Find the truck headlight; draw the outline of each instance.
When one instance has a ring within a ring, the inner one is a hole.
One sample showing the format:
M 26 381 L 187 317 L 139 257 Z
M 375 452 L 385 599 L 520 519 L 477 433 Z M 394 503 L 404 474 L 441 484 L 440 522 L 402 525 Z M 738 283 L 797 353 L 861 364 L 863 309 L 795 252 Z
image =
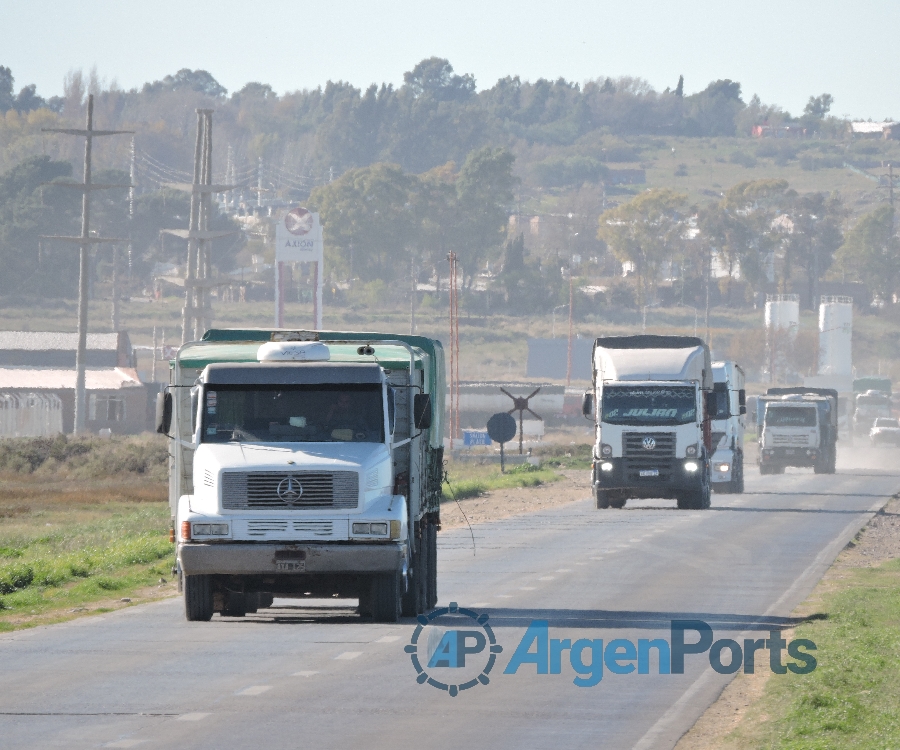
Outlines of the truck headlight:
M 352 534 L 366 535 L 370 533 L 370 523 L 352 523 Z
M 607 444 L 601 444 L 600 452 L 602 457 L 610 457 L 612 454 L 612 446 Z
M 377 523 L 370 523 L 370 533 L 374 535 L 388 535 L 388 523 L 384 522 L 379 522 Z
M 699 467 L 697 462 L 693 461 L 688 461 L 684 463 L 684 468 L 687 472 L 692 473 L 697 471 Z
M 600 467 L 601 471 L 607 472 L 611 472 L 613 469 L 613 465 L 612 463 L 607 461 L 600 464 Z
M 216 523 L 192 523 L 192 536 L 216 536 L 227 535 L 229 532 L 228 524 Z
M 730 469 L 730 465 L 727 463 L 723 463 L 716 466 L 717 470 L 721 472 L 728 472 Z

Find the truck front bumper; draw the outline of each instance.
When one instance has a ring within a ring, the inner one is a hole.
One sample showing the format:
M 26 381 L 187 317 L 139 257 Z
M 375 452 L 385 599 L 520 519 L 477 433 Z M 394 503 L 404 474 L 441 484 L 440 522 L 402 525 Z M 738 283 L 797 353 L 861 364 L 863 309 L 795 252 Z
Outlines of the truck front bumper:
M 765 448 L 761 450 L 759 455 L 761 464 L 773 464 L 786 466 L 803 467 L 814 466 L 817 460 L 818 454 L 818 449 L 796 448 L 787 448 L 779 447 L 777 448 Z
M 222 542 L 205 544 L 206 543 L 180 543 L 177 554 L 181 570 L 186 575 L 213 574 L 242 575 L 288 573 L 337 574 L 388 573 L 402 570 L 406 557 L 406 545 L 395 543 L 373 544 L 358 543 L 330 544 L 302 543 L 295 544 Z
M 679 493 L 698 490 L 705 480 L 707 468 L 703 459 L 680 459 L 672 458 L 651 462 L 641 459 L 637 460 L 626 458 L 595 459 L 593 480 L 595 487 L 604 490 L 623 490 L 636 497 L 676 497 Z M 692 465 L 696 467 L 693 471 L 688 469 Z

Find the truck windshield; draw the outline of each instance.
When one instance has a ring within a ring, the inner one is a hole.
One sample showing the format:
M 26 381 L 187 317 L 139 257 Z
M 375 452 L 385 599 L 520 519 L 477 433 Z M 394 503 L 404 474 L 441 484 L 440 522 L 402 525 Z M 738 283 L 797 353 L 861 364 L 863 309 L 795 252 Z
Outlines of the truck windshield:
M 813 427 L 817 425 L 817 409 L 814 407 L 777 407 L 773 408 L 770 406 L 766 411 L 765 422 L 767 426 Z
M 602 421 L 611 424 L 633 425 L 646 424 L 684 424 L 696 421 L 696 391 L 690 386 L 613 386 L 602 388 Z
M 208 443 L 247 442 L 384 442 L 382 391 L 381 385 L 278 385 L 272 386 L 250 385 L 219 385 L 207 387 L 203 409 L 202 441 Z

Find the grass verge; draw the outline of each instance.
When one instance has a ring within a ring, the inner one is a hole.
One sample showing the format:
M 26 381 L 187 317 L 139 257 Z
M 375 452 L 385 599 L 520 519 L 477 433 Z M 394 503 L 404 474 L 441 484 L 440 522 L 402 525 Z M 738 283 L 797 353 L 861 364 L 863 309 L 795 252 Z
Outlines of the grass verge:
M 552 470 L 527 464 L 522 464 L 509 468 L 505 473 L 501 473 L 499 467 L 494 465 L 481 465 L 451 464 L 448 472 L 452 493 L 445 483 L 442 489 L 442 501 L 452 501 L 453 497 L 460 499 L 476 497 L 492 490 L 537 486 L 559 480 L 561 477 Z
M 845 571 L 821 600 L 828 618 L 813 620 L 797 628 L 794 637 L 807 638 L 817 643 L 818 668 L 809 675 L 782 675 L 767 681 L 762 699 L 750 709 L 738 728 L 727 737 L 729 748 L 773 748 L 797 750 L 860 748 L 890 748 L 900 746 L 900 676 L 897 671 L 900 651 L 900 560 L 892 560 L 876 567 L 853 569 Z

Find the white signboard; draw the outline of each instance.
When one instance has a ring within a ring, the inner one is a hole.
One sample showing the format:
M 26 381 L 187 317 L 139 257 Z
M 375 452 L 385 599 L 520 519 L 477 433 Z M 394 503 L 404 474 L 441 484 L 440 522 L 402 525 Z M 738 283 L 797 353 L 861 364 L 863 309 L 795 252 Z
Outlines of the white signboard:
M 286 213 L 276 226 L 276 261 L 283 262 L 322 262 L 323 256 L 323 248 L 322 233 L 318 213 L 313 213 L 302 207 L 297 207 Z

